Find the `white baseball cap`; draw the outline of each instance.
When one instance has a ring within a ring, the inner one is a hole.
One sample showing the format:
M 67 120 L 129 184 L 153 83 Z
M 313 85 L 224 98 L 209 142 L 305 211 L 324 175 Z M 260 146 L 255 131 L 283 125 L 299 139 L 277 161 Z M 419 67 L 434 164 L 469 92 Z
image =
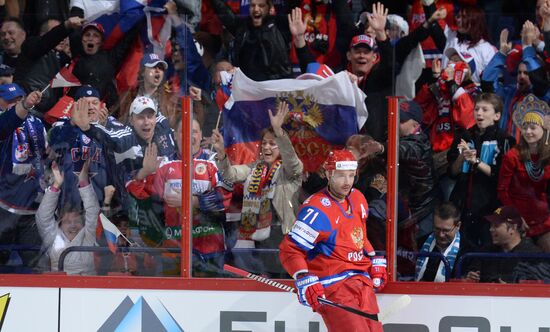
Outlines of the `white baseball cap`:
M 152 109 L 155 113 L 157 112 L 157 108 L 155 103 L 151 98 L 144 96 L 139 96 L 135 98 L 130 106 L 130 114 L 139 114 L 145 110 L 150 109 Z

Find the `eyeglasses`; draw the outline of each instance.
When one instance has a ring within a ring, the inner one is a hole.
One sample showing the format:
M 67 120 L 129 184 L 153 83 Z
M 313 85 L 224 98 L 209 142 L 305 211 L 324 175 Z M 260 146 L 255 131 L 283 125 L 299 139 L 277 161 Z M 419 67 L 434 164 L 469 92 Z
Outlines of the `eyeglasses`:
M 448 229 L 439 228 L 434 226 L 433 229 L 434 233 L 441 233 L 447 235 L 453 232 L 457 227 L 457 225 L 454 225 L 452 228 Z

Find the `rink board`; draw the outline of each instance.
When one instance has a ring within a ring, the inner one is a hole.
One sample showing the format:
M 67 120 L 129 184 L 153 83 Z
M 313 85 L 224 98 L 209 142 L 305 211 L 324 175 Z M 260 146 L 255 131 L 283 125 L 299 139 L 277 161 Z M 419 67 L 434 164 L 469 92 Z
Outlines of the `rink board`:
M 53 331 L 71 332 L 76 331 L 161 331 L 163 326 L 166 331 L 203 331 L 207 332 L 252 331 L 263 332 L 306 331 L 311 332 L 326 331 L 320 317 L 297 303 L 295 295 L 281 292 L 161 290 L 50 288 L 0 287 L 0 296 L 9 293 L 10 299 L 1 331 Z M 531 332 L 550 332 L 550 298 L 464 296 L 434 295 L 412 295 L 412 303 L 388 318 L 384 324 L 386 332 L 430 332 L 434 331 L 451 332 L 510 332 L 514 331 Z M 381 311 L 386 310 L 400 295 L 378 295 Z

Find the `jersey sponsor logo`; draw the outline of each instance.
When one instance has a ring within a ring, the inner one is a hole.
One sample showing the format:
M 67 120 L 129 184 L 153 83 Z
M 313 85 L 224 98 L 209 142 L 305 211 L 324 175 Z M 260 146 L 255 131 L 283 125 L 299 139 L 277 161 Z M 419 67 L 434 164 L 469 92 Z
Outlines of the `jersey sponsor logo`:
M 353 242 L 358 250 L 362 250 L 363 249 L 363 245 L 364 237 L 362 228 L 359 227 L 355 227 L 352 231 L 350 235 Z
M 356 262 L 358 261 L 362 261 L 364 257 L 363 251 L 361 249 L 360 251 L 350 252 L 348 252 L 348 261 L 352 261 Z
M 291 232 L 296 235 L 300 237 L 310 243 L 314 243 L 319 234 L 319 233 L 308 225 L 304 223 L 301 221 L 296 221 L 296 222 L 293 227 Z
M 330 207 L 331 205 L 331 204 L 330 200 L 326 197 L 325 197 L 321 199 L 321 204 L 326 207 Z

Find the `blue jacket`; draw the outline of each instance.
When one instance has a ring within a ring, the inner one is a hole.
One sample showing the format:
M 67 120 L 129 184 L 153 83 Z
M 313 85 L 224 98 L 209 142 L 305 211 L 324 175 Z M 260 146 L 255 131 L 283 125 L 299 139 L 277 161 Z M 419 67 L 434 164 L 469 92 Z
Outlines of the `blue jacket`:
M 0 207 L 13 213 L 23 215 L 34 214 L 43 196 L 45 184 L 43 180 L 44 170 L 43 158 L 46 148 L 46 135 L 43 123 L 30 114 L 24 121 L 15 114 L 15 106 L 10 109 L 0 114 L 0 153 L 2 157 L 0 164 Z

